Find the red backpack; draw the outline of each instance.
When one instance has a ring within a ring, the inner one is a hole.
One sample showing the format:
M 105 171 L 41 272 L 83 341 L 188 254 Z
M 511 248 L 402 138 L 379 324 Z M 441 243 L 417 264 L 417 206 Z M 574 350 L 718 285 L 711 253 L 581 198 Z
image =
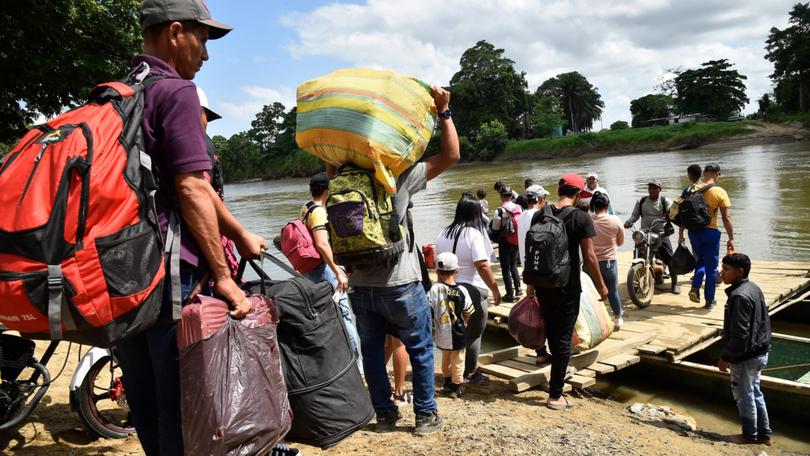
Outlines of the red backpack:
M 319 205 L 314 203 L 310 203 L 303 220 L 296 219 L 285 225 L 281 232 L 280 244 L 283 253 L 298 272 L 305 273 L 311 271 L 321 264 L 322 260 L 320 255 L 316 248 L 311 234 L 305 222 L 307 218 Z
M 71 341 L 103 347 L 108 347 L 151 326 L 158 318 L 162 301 L 164 270 L 163 243 L 158 226 L 154 197 L 157 186 L 152 174 L 150 158 L 145 152 L 142 130 L 144 84 L 113 83 L 98 85 L 92 92 L 88 103 L 30 131 L 7 155 L 0 166 L 0 269 L 0 323 L 29 337 Z

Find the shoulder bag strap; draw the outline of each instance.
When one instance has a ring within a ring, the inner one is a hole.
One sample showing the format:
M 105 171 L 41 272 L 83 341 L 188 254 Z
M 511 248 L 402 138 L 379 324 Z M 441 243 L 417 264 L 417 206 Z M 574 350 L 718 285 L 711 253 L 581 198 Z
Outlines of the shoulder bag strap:
M 458 231 L 458 232 L 455 237 L 453 246 L 452 251 L 453 254 L 457 253 L 456 252 L 457 247 L 461 234 L 461 232 L 467 227 L 465 227 Z

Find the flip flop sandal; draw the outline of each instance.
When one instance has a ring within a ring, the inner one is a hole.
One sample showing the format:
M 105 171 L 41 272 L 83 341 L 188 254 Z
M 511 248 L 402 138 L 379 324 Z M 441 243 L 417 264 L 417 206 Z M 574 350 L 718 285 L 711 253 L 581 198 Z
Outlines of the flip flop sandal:
M 563 400 L 564 398 L 565 404 L 563 405 L 557 404 L 553 404 L 547 401 L 546 406 L 548 408 L 554 410 L 561 410 L 568 409 L 573 407 L 573 404 L 570 403 L 566 396 L 562 396 Z

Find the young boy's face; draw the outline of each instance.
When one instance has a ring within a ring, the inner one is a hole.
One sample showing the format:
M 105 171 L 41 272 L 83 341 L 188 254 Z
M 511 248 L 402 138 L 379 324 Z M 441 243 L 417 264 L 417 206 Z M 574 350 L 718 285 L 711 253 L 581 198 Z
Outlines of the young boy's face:
M 726 264 L 722 264 L 721 267 L 720 276 L 723 283 L 727 285 L 731 285 L 743 279 L 743 270 Z

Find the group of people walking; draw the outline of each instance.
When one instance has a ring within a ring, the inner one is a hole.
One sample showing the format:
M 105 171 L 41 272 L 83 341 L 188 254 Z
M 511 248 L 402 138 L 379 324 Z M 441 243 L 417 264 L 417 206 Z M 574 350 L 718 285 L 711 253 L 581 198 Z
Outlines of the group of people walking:
M 376 418 L 377 431 L 393 431 L 402 417 L 395 401 L 402 392 L 392 390 L 386 366 L 392 352 L 404 381 L 403 349 L 411 366 L 416 434 L 428 434 L 443 426 L 435 398 L 433 341 L 442 351 L 443 391 L 458 398 L 464 385 L 487 382 L 477 363 L 490 303 L 513 302 L 525 292 L 516 262 L 527 262 L 526 246 L 520 243 L 539 212 L 561 219 L 567 239 L 567 252 L 573 272 L 559 287 L 541 288 L 526 284 L 525 294 L 537 296 L 544 316 L 550 353 L 537 353 L 552 364 L 547 407 L 560 410 L 571 405 L 563 394 L 564 378 L 571 352 L 571 336 L 579 310 L 581 288 L 579 266 L 583 262 L 602 299 L 609 298 L 616 317 L 621 321 L 615 252 L 624 239 L 606 191 L 598 185 L 598 175 L 565 174 L 558 180 L 556 202 L 549 203 L 550 192 L 527 179 L 522 196 L 500 182 L 495 185 L 502 201 L 489 222 L 485 195 L 465 193 L 457 204 L 453 221 L 442 229 L 435 243 L 438 254 L 437 282 L 427 289 L 418 249 L 405 249 L 394 264 L 346 273 L 332 257 L 324 207 L 333 167 L 310 181 L 311 200 L 300 213 L 323 263 L 306 275 L 313 281 L 329 281 L 342 295 L 338 302 L 354 348 L 362 358 L 362 367 Z M 133 70 L 147 64 L 149 75 L 159 77 L 145 89 L 143 129 L 147 151 L 158 179 L 157 208 L 164 239 L 174 216 L 182 218 L 180 260 L 169 267 L 179 268 L 180 284 L 166 283 L 161 322 L 117 347 L 133 423 L 146 455 L 178 455 L 183 454 L 176 328 L 171 306 L 177 292 L 182 297 L 199 290 L 219 295 L 231 305 L 231 317 L 245 317 L 252 304 L 234 280 L 223 238 L 245 259 L 257 258 L 266 245 L 263 239 L 247 230 L 228 210 L 210 184 L 214 169 L 205 139 L 204 122 L 212 119 L 201 103 L 192 80 L 208 58 L 206 41 L 223 37 L 233 28 L 213 19 L 202 0 L 144 0 L 142 10 L 144 53 L 132 59 Z M 459 142 L 449 108 L 450 92 L 435 86 L 430 90 L 440 116 L 441 151 L 398 175 L 393 203 L 398 224 L 405 228 L 413 196 L 460 159 Z M 705 305 L 714 306 L 719 239 L 716 215 L 708 226 L 688 233 L 699 262 L 689 297 L 695 301 L 705 276 Z M 719 208 L 733 249 L 729 196 L 718 186 L 719 166 L 708 165 L 689 191 L 702 191 L 711 212 Z M 658 217 L 668 209 L 657 180 L 649 182 L 650 196 L 638 204 L 633 217 Z M 490 265 L 492 232 L 505 232 L 497 240 L 506 293 L 502 296 Z M 759 418 L 754 418 L 754 439 L 770 435 Z M 273 450 L 274 455 L 297 455 L 300 451 L 282 445 Z M 756 289 L 739 284 L 737 294 L 753 295 Z M 740 350 L 734 349 L 727 360 L 738 363 Z M 730 260 L 723 265 L 739 266 L 747 274 L 746 264 Z M 585 201 L 593 215 L 577 209 Z M 756 350 L 760 353 L 764 339 L 758 338 Z M 746 378 L 752 377 L 753 367 L 746 367 Z

